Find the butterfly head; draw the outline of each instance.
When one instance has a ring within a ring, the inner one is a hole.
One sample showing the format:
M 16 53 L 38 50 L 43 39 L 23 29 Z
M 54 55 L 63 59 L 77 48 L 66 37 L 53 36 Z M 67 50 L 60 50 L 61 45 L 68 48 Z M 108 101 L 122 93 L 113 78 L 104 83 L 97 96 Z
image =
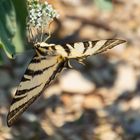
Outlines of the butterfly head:
M 44 42 L 38 42 L 34 44 L 34 47 L 37 48 L 47 48 L 48 46 L 48 44 Z
M 47 55 L 51 55 L 55 52 L 53 50 L 52 52 L 51 46 L 54 46 L 54 44 L 48 44 L 44 42 L 38 42 L 34 44 L 34 47 L 37 53 L 37 54 L 45 56 L 44 55 L 46 56 Z

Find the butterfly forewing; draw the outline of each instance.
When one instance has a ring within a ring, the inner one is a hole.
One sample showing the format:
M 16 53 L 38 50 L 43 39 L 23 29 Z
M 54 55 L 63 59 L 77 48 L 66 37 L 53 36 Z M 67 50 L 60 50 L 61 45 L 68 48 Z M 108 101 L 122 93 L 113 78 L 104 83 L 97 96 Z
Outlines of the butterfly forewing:
M 15 95 L 13 99 L 12 103 L 10 107 L 10 110 L 8 114 L 7 121 L 8 126 L 11 126 L 17 119 L 21 113 L 25 111 L 28 107 L 43 91 L 54 79 L 56 75 L 56 74 L 60 72 L 64 66 L 64 64 L 65 62 L 60 59 L 59 60 L 59 56 L 53 56 L 41 57 L 35 56 L 32 60 L 27 69 L 22 79 Z
M 101 40 L 91 41 L 81 42 L 73 43 L 60 46 L 62 45 L 57 45 L 56 44 L 55 49 L 57 53 L 62 55 L 63 57 L 72 58 L 80 58 L 89 56 L 93 55 L 106 51 L 108 49 L 110 49 L 116 46 L 125 42 L 124 40 L 114 39 L 110 39 L 106 40 Z

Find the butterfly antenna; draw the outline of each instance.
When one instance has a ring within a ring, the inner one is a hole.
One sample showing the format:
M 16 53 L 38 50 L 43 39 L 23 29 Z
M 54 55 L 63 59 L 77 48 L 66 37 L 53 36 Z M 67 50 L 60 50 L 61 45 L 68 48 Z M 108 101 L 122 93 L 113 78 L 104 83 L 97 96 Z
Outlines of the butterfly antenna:
M 49 31 L 48 32 L 48 36 L 45 40 L 44 38 L 44 42 L 48 42 L 47 41 L 51 36 L 51 23 L 53 22 L 50 22 L 48 26 Z
M 44 34 L 44 28 L 42 24 L 41 29 L 41 33 L 40 40 L 42 43 L 44 36 L 43 32 Z
M 48 42 L 47 41 L 51 36 L 50 30 L 48 36 L 45 40 L 44 38 L 44 42 Z
M 40 41 L 40 37 L 39 36 L 40 32 L 39 28 L 36 28 L 36 37 L 35 42 L 36 42 Z

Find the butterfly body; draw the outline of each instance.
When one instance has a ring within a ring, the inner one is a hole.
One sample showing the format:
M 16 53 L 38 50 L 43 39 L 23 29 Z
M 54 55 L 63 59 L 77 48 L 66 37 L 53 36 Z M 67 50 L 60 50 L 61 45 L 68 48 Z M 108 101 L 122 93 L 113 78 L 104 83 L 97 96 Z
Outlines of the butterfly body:
M 32 59 L 27 69 L 26 70 L 24 75 L 18 87 L 10 107 L 10 110 L 7 117 L 7 122 L 8 126 L 11 126 L 17 119 L 36 99 L 41 93 L 43 93 L 46 88 L 50 85 L 52 81 L 54 81 L 56 77 L 63 69 L 63 68 L 68 67 L 68 63 L 70 59 L 76 59 L 80 61 L 91 55 L 97 54 L 106 51 L 106 50 L 125 42 L 125 41 L 117 39 L 112 39 L 108 40 L 102 40 L 90 41 L 74 43 L 63 45 L 48 44 L 44 42 L 39 42 L 34 44 L 34 46 L 36 53 L 34 57 Z

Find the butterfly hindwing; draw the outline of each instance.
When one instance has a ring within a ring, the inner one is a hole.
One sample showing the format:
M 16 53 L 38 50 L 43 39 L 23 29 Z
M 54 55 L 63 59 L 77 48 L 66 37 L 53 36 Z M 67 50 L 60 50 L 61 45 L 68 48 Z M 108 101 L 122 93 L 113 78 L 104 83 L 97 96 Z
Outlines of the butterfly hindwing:
M 10 107 L 10 110 L 8 114 L 7 121 L 8 126 L 10 126 L 16 121 L 20 114 L 24 112 L 28 107 L 31 103 L 32 104 L 35 100 L 45 89 L 54 79 L 57 73 L 59 73 L 63 68 L 66 62 L 60 59 L 59 60 L 59 56 L 51 56 L 41 57 L 35 56 L 31 61 L 22 79 L 14 97 L 12 103 Z

